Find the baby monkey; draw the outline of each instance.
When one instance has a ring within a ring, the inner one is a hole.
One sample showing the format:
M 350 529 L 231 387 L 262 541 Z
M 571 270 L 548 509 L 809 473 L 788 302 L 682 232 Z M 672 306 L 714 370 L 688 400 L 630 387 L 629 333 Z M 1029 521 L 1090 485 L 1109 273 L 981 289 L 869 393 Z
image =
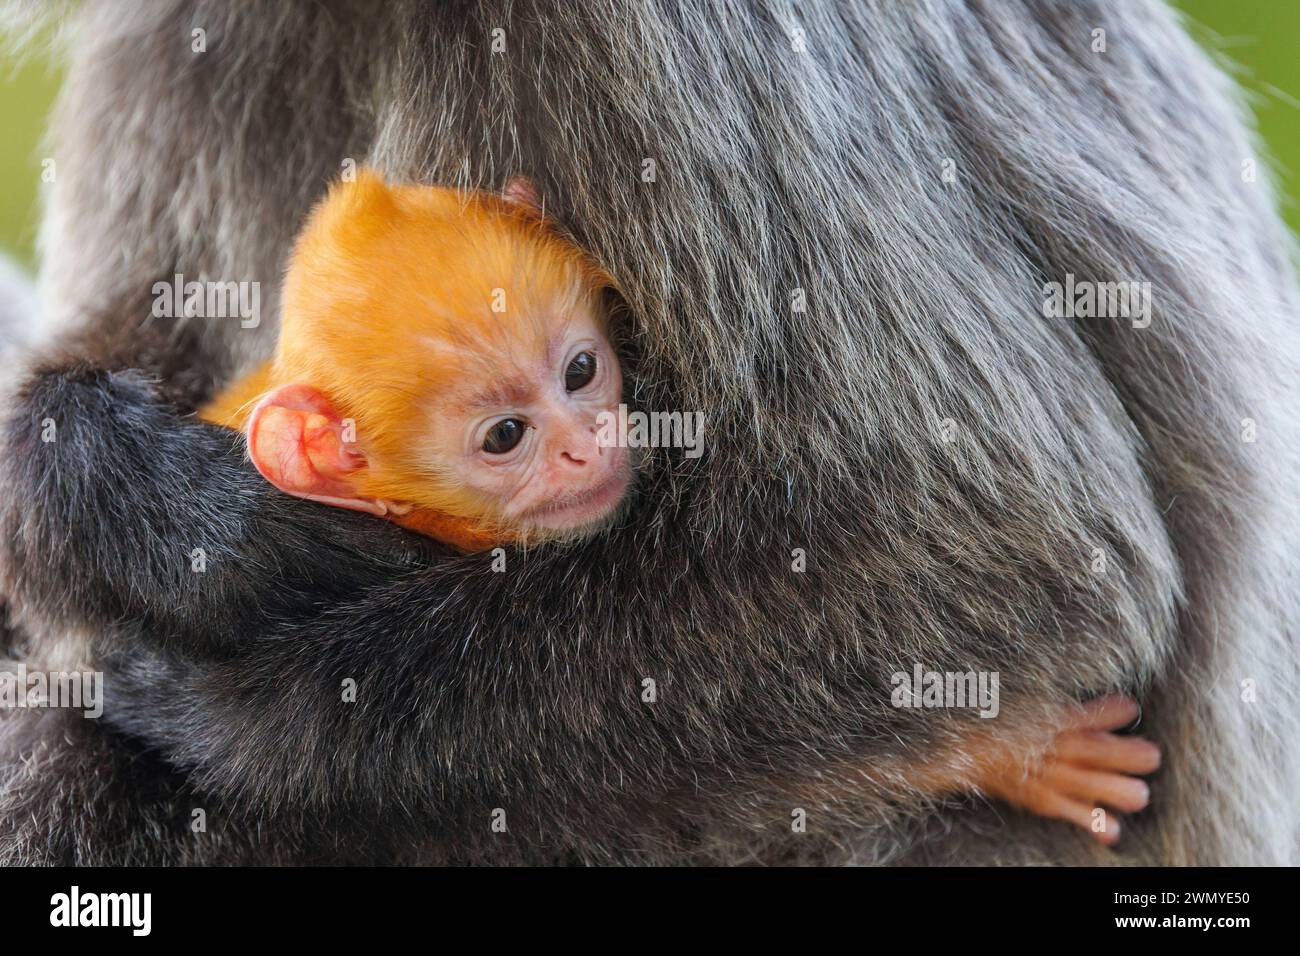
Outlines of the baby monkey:
M 418 185 L 388 185 L 373 171 L 361 170 L 354 182 L 337 183 L 311 214 L 292 251 L 283 288 L 281 330 L 274 356 L 201 410 L 202 419 L 245 432 L 250 459 L 267 480 L 291 496 L 379 515 L 466 551 L 588 534 L 613 519 L 630 485 L 632 470 L 627 448 L 603 446 L 597 439 L 601 413 L 615 413 L 623 393 L 620 366 L 610 340 L 609 296 L 614 281 L 544 217 L 530 182 L 514 179 L 501 196 Z M 1115 820 L 1098 831 L 1092 815 L 1098 804 L 1129 813 L 1147 805 L 1147 786 L 1135 776 L 1156 769 L 1160 751 L 1147 741 L 1111 733 L 1136 717 L 1134 701 L 1109 696 L 1066 712 L 1046 753 L 1011 747 L 983 734 L 970 734 L 956 752 L 909 771 L 908 781 L 931 795 L 977 791 L 1044 816 L 1066 819 L 1111 844 L 1119 837 Z
M 245 432 L 250 460 L 267 480 L 290 495 L 382 516 L 466 551 L 579 535 L 604 525 L 615 515 L 631 481 L 627 448 L 603 446 L 597 439 L 601 412 L 616 413 L 623 392 L 620 366 L 609 337 L 610 277 L 544 219 L 530 182 L 516 178 L 501 196 L 418 185 L 388 185 L 374 172 L 362 169 L 354 182 L 339 182 L 313 211 L 292 252 L 283 288 L 280 333 L 274 357 L 200 411 L 201 418 Z

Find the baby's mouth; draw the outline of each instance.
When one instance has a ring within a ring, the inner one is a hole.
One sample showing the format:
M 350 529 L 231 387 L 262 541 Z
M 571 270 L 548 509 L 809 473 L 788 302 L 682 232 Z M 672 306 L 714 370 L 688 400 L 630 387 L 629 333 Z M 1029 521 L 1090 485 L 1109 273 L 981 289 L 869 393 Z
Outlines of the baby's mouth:
M 620 500 L 630 479 L 629 470 L 625 467 L 615 471 L 597 486 L 580 493 L 544 503 L 528 510 L 521 517 L 523 521 L 544 527 L 561 528 L 576 526 L 599 518 L 609 513 Z

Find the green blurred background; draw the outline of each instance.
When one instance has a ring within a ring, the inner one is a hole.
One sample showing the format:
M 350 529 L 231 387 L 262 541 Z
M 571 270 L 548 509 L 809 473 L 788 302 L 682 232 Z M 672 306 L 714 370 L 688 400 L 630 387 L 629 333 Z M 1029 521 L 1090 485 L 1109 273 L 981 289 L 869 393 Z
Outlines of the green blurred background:
M 1300 232 L 1300 171 L 1297 167 L 1296 145 L 1300 142 L 1300 0 L 1181 0 L 1176 4 L 1193 18 L 1196 37 L 1235 61 L 1238 80 L 1249 90 L 1259 126 L 1272 154 L 1284 192 L 1284 212 L 1292 228 Z M 0 250 L 30 266 L 33 261 L 41 167 L 40 141 L 43 125 L 61 77 L 47 59 L 32 54 L 17 62 L 6 55 L 0 62 Z

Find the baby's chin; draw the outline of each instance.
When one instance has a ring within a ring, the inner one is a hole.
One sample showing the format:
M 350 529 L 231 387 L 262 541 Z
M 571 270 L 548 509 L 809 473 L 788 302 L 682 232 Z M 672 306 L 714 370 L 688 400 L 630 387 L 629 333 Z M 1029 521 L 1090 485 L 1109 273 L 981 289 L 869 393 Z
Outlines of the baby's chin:
M 525 517 L 519 524 L 521 538 L 528 543 L 547 541 L 575 541 L 588 537 L 613 523 L 625 509 L 633 481 L 633 472 L 629 466 L 614 473 L 608 480 L 580 499 L 557 506 L 537 510 Z

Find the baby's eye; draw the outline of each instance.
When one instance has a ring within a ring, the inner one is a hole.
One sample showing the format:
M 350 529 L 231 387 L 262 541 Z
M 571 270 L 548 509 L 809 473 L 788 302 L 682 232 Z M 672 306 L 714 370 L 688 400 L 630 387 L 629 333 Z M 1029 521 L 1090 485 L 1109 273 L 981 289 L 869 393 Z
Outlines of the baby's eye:
M 525 433 L 525 424 L 518 419 L 508 418 L 498 422 L 489 429 L 482 446 L 484 451 L 489 454 L 504 454 L 514 449 L 519 443 Z
M 589 351 L 584 351 L 575 356 L 568 366 L 565 372 L 565 386 L 567 391 L 576 391 L 584 387 L 591 382 L 597 372 L 597 363 L 595 355 Z

